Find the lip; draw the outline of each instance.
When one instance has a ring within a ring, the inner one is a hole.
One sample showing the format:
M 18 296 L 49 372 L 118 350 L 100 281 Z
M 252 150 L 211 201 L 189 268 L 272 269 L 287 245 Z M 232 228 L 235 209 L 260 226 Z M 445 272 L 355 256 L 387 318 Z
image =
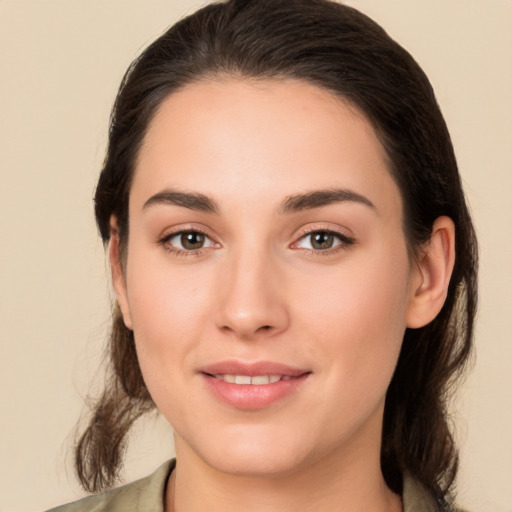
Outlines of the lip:
M 311 374 L 310 370 L 290 366 L 275 362 L 265 361 L 247 363 L 238 361 L 223 361 L 200 368 L 198 373 L 203 379 L 212 395 L 223 403 L 237 409 L 248 410 L 256 410 L 265 408 L 293 394 Z M 255 384 L 247 385 L 231 383 L 216 377 L 216 375 L 241 375 L 246 376 L 279 375 L 288 379 L 261 385 Z
M 306 369 L 302 369 L 270 361 L 247 362 L 243 362 L 232 360 L 227 360 L 216 363 L 200 368 L 199 372 L 211 375 L 231 374 L 251 376 L 264 375 L 280 375 L 292 377 L 297 377 L 310 371 Z

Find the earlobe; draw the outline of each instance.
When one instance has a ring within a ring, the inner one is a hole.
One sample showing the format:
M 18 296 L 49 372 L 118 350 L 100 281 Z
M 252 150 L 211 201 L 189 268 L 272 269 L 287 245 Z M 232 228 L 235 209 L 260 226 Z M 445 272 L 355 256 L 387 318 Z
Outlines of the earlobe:
M 411 282 L 411 296 L 407 313 L 406 323 L 408 328 L 419 328 L 425 326 L 435 318 L 440 311 L 446 299 L 449 284 L 455 261 L 455 227 L 453 221 L 449 217 L 441 216 L 434 223 L 430 239 L 421 252 L 416 263 Z
M 110 232 L 109 257 L 113 287 L 115 292 L 116 298 L 123 316 L 124 323 L 129 330 L 133 329 L 129 305 L 127 295 L 126 281 L 121 258 L 119 232 L 116 218 L 113 215 L 110 220 Z

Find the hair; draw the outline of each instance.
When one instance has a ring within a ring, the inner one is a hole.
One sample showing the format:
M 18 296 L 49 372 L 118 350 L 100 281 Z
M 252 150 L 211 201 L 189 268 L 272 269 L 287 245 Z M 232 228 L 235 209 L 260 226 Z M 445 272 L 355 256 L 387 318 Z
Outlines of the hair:
M 404 231 L 408 246 L 413 254 L 430 239 L 433 222 L 440 216 L 449 216 L 455 224 L 456 261 L 443 309 L 431 323 L 419 329 L 407 329 L 394 375 L 387 391 L 382 435 L 381 468 L 388 486 L 397 493 L 402 491 L 402 473 L 409 472 L 436 498 L 441 508 L 449 506 L 458 460 L 446 407 L 455 384 L 470 357 L 476 302 L 477 245 L 474 231 L 466 205 L 450 136 L 428 79 L 415 60 L 376 23 L 353 8 L 328 0 L 234 0 L 210 4 L 178 22 L 157 39 L 132 63 L 124 76 L 112 111 L 107 152 L 95 194 L 95 211 L 98 228 L 105 245 L 111 236 L 109 221 L 113 215 L 117 219 L 121 248 L 124 252 L 129 234 L 128 202 L 130 189 L 138 153 L 151 120 L 164 99 L 181 88 L 201 80 L 228 77 L 275 80 L 296 79 L 321 87 L 355 106 L 369 119 L 387 154 L 390 173 L 398 185 L 403 199 Z M 112 372 L 76 447 L 75 458 L 77 473 L 84 488 L 93 492 L 112 486 L 118 479 L 129 429 L 137 418 L 155 408 L 142 376 L 136 354 L 133 332 L 125 327 L 119 309 L 115 305 L 108 350 Z

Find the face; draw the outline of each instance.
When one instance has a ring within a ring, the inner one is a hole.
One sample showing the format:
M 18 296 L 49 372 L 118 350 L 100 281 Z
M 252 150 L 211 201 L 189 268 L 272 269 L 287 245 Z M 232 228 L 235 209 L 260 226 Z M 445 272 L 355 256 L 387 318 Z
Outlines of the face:
M 114 283 L 126 324 L 134 330 L 138 356 L 145 381 L 158 408 L 175 429 L 177 457 L 194 457 L 221 471 L 240 474 L 284 474 L 330 459 L 334 461 L 378 460 L 385 393 L 393 373 L 411 310 L 417 281 L 416 271 L 410 262 L 402 228 L 402 205 L 399 191 L 389 172 L 384 151 L 368 121 L 355 109 L 321 88 L 297 81 L 247 81 L 228 79 L 192 84 L 166 98 L 152 121 L 138 159 L 129 201 L 130 230 L 124 272 L 114 274 Z

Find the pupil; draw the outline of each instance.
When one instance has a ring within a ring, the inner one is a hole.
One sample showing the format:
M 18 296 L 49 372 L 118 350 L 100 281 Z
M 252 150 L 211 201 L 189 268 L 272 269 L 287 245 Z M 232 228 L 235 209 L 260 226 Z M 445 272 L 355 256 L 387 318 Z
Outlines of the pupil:
M 312 245 L 314 249 L 328 249 L 332 247 L 333 243 L 333 235 L 329 233 L 325 232 L 318 232 L 313 235 L 312 240 Z
M 198 249 L 202 247 L 204 243 L 204 235 L 200 233 L 194 232 L 186 233 L 181 235 L 181 243 L 184 248 L 189 250 Z

